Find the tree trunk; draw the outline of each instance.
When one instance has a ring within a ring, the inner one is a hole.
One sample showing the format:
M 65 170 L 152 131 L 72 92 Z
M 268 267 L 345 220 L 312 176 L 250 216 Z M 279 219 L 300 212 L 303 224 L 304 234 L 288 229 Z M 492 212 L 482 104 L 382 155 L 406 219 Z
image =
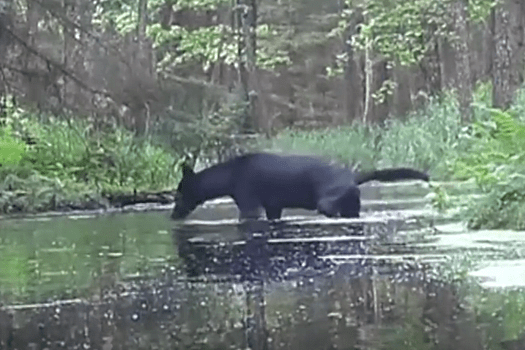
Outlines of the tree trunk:
M 357 69 L 356 64 L 354 60 L 354 51 L 351 44 L 350 44 L 347 39 L 346 48 L 347 59 L 344 71 L 345 91 L 345 99 L 346 121 L 353 121 L 357 115 L 356 106 L 358 99 L 355 92 L 359 89 L 359 86 L 356 86 L 357 78 Z
M 26 42 L 29 48 L 37 48 L 37 44 L 36 40 L 38 33 L 38 22 L 39 20 L 38 5 L 30 1 L 27 4 L 26 18 L 27 24 Z M 26 78 L 25 84 L 27 91 L 26 96 L 28 101 L 32 102 L 36 102 L 37 106 L 40 107 L 40 103 L 43 98 L 40 83 L 37 77 L 32 74 L 26 74 L 25 78 Z M 22 60 L 22 64 L 23 68 L 26 72 L 35 71 L 37 66 L 36 59 L 28 49 L 25 49 Z
M 137 32 L 137 36 L 140 40 L 145 38 L 146 29 L 147 23 L 147 12 L 148 0 L 139 0 L 138 7 L 138 19 Z
M 63 51 L 62 64 L 64 68 L 69 69 L 70 63 L 71 58 L 74 57 L 74 47 L 75 43 L 73 37 L 74 39 L 74 33 L 70 33 L 69 28 L 65 22 L 63 28 L 64 37 L 63 42 Z M 66 105 L 70 100 L 69 91 L 69 81 L 68 77 L 63 77 L 64 82 L 62 92 L 62 101 L 65 101 Z M 69 11 L 70 6 L 67 1 L 63 0 L 62 5 L 63 12 L 66 18 L 76 17 L 74 16 L 70 16 Z M 74 101 L 71 101 L 72 106 L 73 105 Z
M 440 68 L 441 86 L 442 89 L 449 89 L 456 85 L 456 63 L 455 56 L 450 40 L 442 37 L 438 39 L 438 52 L 440 64 Z
M 520 56 L 523 45 L 523 3 L 510 0 L 506 0 L 498 5 L 492 10 L 492 33 L 494 42 L 492 75 L 493 79 L 493 107 L 505 109 L 509 107 L 512 101 L 514 94 L 521 84 L 522 80 L 521 68 L 522 59 Z
M 439 45 L 438 38 L 432 38 L 431 41 L 432 45 L 432 49 L 426 54 L 423 60 L 419 63 L 419 67 L 423 76 L 424 80 L 424 88 L 429 96 L 435 96 L 440 94 L 442 90 L 441 68 L 440 61 L 440 50 Z
M 410 72 L 408 72 L 408 67 L 397 64 L 393 69 L 393 78 L 396 85 L 394 89 L 393 95 L 393 99 L 392 110 L 391 114 L 396 117 L 404 117 L 410 110 L 412 106 L 411 102 L 410 89 Z
M 237 54 L 239 75 L 239 80 L 241 87 L 242 100 L 246 103 L 243 114 L 243 129 L 246 131 L 253 129 L 253 118 L 249 104 L 248 85 L 248 73 L 246 67 L 246 56 L 247 44 L 245 39 L 243 14 L 245 5 L 243 0 L 235 0 L 234 11 L 233 15 L 234 19 L 233 21 L 237 39 Z
M 243 97 L 247 104 L 244 116 L 244 131 L 249 132 L 257 130 L 269 131 L 270 123 L 267 113 L 259 75 L 257 69 L 257 38 L 256 34 L 257 24 L 257 0 L 237 0 L 236 13 L 236 26 L 238 38 L 238 48 L 239 74 Z
M 148 53 L 149 49 L 146 40 L 146 32 L 148 13 L 147 14 L 148 0 L 139 0 L 138 5 L 138 18 L 137 29 L 138 49 L 136 66 L 139 72 L 147 76 L 151 77 L 151 69 L 148 58 L 149 57 Z M 150 126 L 150 122 L 149 103 L 145 97 L 142 101 L 142 105 L 137 107 L 135 118 L 136 132 L 140 135 L 148 135 Z
M 257 67 L 257 37 L 256 33 L 257 27 L 257 0 L 249 0 L 247 3 L 247 10 L 246 23 L 244 26 L 247 46 L 246 49 L 246 58 L 249 81 L 248 86 L 249 91 L 248 98 L 249 96 L 250 116 L 252 119 L 252 125 L 258 130 L 269 131 L 270 125 L 266 111 L 263 93 Z
M 357 25 L 363 22 L 363 18 L 362 13 L 358 11 L 353 14 L 345 34 L 343 37 L 344 39 L 344 45 L 347 57 L 344 69 L 344 77 L 345 87 L 344 96 L 346 116 L 346 121 L 350 122 L 354 120 L 362 114 L 362 104 L 363 96 L 362 91 L 361 76 L 354 48 L 351 41 L 353 36 L 356 32 Z
M 362 120 L 365 124 L 369 119 L 370 114 L 372 109 L 373 100 L 372 95 L 373 67 L 371 42 L 367 39 L 365 45 L 365 93 L 364 110 Z
M 455 32 L 457 36 L 454 46 L 455 51 L 457 74 L 457 85 L 459 101 L 459 105 L 462 122 L 470 122 L 472 115 L 471 105 L 472 101 L 471 68 L 469 54 L 469 49 L 468 44 L 469 40 L 469 36 L 467 20 L 467 4 L 466 0 L 456 0 L 452 5 L 453 9 L 455 28 Z
M 13 14 L 13 8 L 12 1 L 0 0 L 0 53 L 1 51 L 0 58 L 1 63 L 5 58 L 9 41 L 9 36 L 3 27 L 9 27 L 12 21 L 11 21 Z
M 372 93 L 381 92 L 379 93 L 384 94 L 381 90 L 384 86 L 385 82 L 391 80 L 392 73 L 388 61 L 382 60 L 373 65 L 372 84 Z M 381 96 L 381 101 L 372 98 L 371 111 L 369 121 L 376 123 L 383 123 L 388 117 L 390 113 L 389 109 L 392 99 L 390 95 L 386 94 L 387 95 Z

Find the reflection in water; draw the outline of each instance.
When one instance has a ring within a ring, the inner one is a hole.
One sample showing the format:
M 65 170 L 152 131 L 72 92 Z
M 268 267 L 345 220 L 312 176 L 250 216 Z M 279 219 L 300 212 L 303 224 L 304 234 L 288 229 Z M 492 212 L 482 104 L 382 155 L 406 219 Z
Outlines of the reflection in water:
M 525 324 L 525 299 L 522 291 L 489 292 L 469 283 L 437 281 L 429 264 L 411 264 L 403 257 L 408 253 L 417 253 L 417 247 L 383 238 L 392 225 L 368 223 L 349 223 L 327 228 L 314 222 L 282 222 L 273 224 L 263 221 L 247 222 L 242 225 L 189 222 L 168 231 L 169 223 L 156 214 L 112 218 L 111 224 L 98 225 L 104 218 L 77 223 L 71 227 L 66 221 L 34 225 L 31 234 L 19 229 L 11 236 L 3 236 L 1 243 L 3 269 L 0 275 L 3 281 L 19 281 L 13 288 L 0 285 L 0 349 L 250 349 L 481 349 L 523 349 Z M 425 253 L 431 252 L 428 241 L 421 237 L 413 241 L 426 244 Z M 65 226 L 56 234 L 52 233 L 61 225 Z M 31 287 L 31 280 L 41 287 Z
M 326 272 L 333 264 L 330 259 L 324 257 L 331 255 L 350 255 L 359 256 L 367 253 L 366 241 L 370 239 L 361 235 L 360 226 L 347 228 L 353 233 L 345 236 L 305 237 L 302 232 L 291 225 L 287 226 L 280 223 L 275 226 L 265 221 L 247 221 L 238 226 L 235 233 L 230 230 L 230 241 L 225 241 L 223 235 L 216 236 L 208 235 L 192 225 L 184 226 L 176 230 L 173 235 L 179 256 L 184 261 L 186 270 L 190 277 L 202 275 L 231 275 L 245 280 L 250 278 L 279 280 L 292 278 L 296 275 L 318 275 Z M 362 271 L 365 266 L 360 266 L 363 259 L 355 259 L 354 263 Z M 215 233 L 221 227 L 214 227 Z

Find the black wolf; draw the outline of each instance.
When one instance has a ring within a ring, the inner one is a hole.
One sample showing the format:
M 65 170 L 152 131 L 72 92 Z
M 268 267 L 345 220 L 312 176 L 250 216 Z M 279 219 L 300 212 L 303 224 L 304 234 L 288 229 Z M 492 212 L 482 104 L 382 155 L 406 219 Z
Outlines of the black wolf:
M 393 181 L 405 179 L 417 179 L 429 181 L 429 176 L 422 172 L 408 168 L 393 168 L 361 173 L 357 173 L 345 167 L 333 165 L 317 157 L 293 155 L 288 156 L 266 153 L 255 153 L 236 157 L 226 162 L 215 165 L 196 173 L 187 165 L 183 166 L 183 176 L 178 186 L 172 218 L 177 219 L 186 217 L 199 205 L 208 200 L 228 195 L 233 198 L 240 212 L 240 218 L 258 218 L 264 208 L 268 220 L 280 219 L 283 208 L 299 208 L 317 211 L 328 217 L 337 217 L 354 218 L 359 216 L 361 206 L 359 185 L 372 180 L 385 181 Z

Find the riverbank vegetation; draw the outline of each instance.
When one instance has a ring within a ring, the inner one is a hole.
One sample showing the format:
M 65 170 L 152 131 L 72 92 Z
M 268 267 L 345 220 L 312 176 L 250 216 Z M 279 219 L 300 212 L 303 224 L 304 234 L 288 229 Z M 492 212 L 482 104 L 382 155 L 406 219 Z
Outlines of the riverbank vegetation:
M 383 125 L 367 125 L 356 123 L 346 126 L 309 130 L 285 129 L 271 138 L 260 137 L 248 148 L 325 155 L 346 164 L 364 169 L 395 166 L 412 166 L 429 172 L 434 180 L 475 180 L 483 197 L 456 203 L 435 203 L 442 207 L 464 206 L 470 228 L 523 228 L 525 224 L 525 153 L 525 126 L 522 112 L 525 108 L 525 93 L 521 91 L 507 112 L 490 107 L 490 85 L 480 84 L 474 94 L 472 123 L 465 125 L 461 123 L 458 101 L 452 93 L 430 101 L 427 105 L 404 118 L 390 119 Z M 232 144 L 220 140 L 220 134 L 214 134 L 217 140 L 210 144 L 212 138 L 204 135 L 193 144 L 187 134 L 186 146 L 175 150 L 165 142 L 156 142 L 151 138 L 138 137 L 126 129 L 110 126 L 96 131 L 88 120 L 44 117 L 11 106 L 0 130 L 0 208 L 3 213 L 16 212 L 101 208 L 118 204 L 119 194 L 138 192 L 165 193 L 168 202 L 179 178 L 179 166 L 188 152 L 210 157 L 210 151 L 232 148 Z M 435 186 L 435 191 L 442 194 L 442 189 Z
M 491 229 L 499 228 L 525 230 L 525 117 L 523 113 L 525 105 L 525 95 L 522 90 L 515 104 L 507 111 L 502 111 L 498 109 L 484 108 L 484 112 L 491 116 L 488 120 L 474 122 L 468 135 L 469 147 L 468 152 L 459 153 L 454 164 L 454 172 L 457 178 L 474 178 L 480 190 L 485 196 L 468 202 L 465 212 L 469 226 L 474 229 L 486 228 Z
M 11 106 L 7 111 L 0 130 L 0 213 L 35 211 L 102 208 L 108 206 L 110 201 L 121 193 L 131 193 L 137 191 L 162 191 L 171 189 L 178 177 L 176 162 L 178 158 L 150 140 L 135 137 L 132 132 L 123 128 L 107 126 L 103 129 L 95 130 L 91 121 L 78 118 L 66 119 L 39 115 L 21 110 Z
M 461 181 L 473 180 L 477 184 L 480 196 L 464 198 L 456 202 L 446 202 L 447 195 L 441 187 L 435 186 L 435 206 L 442 209 L 461 207 L 461 216 L 467 219 L 468 226 L 473 229 L 487 228 L 525 229 L 525 90 L 519 90 L 514 102 L 507 111 L 491 107 L 491 84 L 480 84 L 473 95 L 473 110 L 472 121 L 468 124 L 461 124 L 459 104 L 454 94 L 446 94 L 440 99 L 431 100 L 425 107 L 415 111 L 406 118 L 389 119 L 383 126 L 366 126 L 358 123 L 349 126 L 308 131 L 287 130 L 280 133 L 270 142 L 270 149 L 312 153 L 333 157 L 346 164 L 357 165 L 363 169 L 396 166 L 412 166 L 429 172 L 434 181 L 456 180 Z

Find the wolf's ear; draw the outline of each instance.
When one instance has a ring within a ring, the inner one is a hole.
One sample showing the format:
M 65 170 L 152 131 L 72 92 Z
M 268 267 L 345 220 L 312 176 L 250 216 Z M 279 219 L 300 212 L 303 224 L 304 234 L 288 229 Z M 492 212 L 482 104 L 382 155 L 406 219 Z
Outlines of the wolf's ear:
M 186 163 L 183 163 L 182 166 L 182 173 L 183 177 L 193 176 L 194 174 L 194 172 L 191 166 Z

